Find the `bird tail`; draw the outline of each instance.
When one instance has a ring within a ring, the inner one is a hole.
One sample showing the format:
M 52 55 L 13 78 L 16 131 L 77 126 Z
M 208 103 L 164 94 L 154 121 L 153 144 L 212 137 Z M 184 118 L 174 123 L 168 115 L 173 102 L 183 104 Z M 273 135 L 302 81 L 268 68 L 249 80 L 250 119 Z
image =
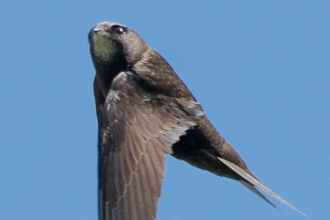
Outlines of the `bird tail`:
M 276 208 L 276 206 L 265 197 L 258 189 L 259 189 L 271 196 L 277 200 L 282 203 L 301 214 L 301 215 L 306 216 L 305 214 L 300 211 L 294 206 L 288 202 L 283 199 L 264 185 L 256 178 L 251 174 L 245 171 L 236 165 L 229 161 L 218 157 L 218 159 L 232 170 L 241 177 L 242 177 L 242 181 L 241 179 L 240 182 L 260 197 L 264 200 L 271 205 Z

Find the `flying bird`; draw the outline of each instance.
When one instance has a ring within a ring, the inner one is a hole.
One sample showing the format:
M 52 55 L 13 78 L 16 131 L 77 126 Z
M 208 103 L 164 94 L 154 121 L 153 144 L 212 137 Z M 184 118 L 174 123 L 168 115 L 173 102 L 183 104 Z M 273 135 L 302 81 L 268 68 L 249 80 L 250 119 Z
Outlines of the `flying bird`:
M 229 178 L 240 182 L 270 204 L 275 207 L 258 189 L 263 191 L 293 209 L 299 212 L 294 206 L 287 202 L 270 190 L 257 179 L 248 168 L 244 161 L 228 142 L 218 133 L 206 116 L 201 106 L 196 100 L 190 91 L 163 57 L 150 47 L 146 43 L 134 30 L 121 24 L 110 22 L 103 22 L 96 25 L 89 33 L 90 51 L 96 72 L 95 80 L 93 84 L 98 124 L 99 220 L 152 220 L 156 218 L 157 203 L 161 193 L 162 178 L 164 174 L 165 156 L 169 154 L 194 166 L 220 176 Z

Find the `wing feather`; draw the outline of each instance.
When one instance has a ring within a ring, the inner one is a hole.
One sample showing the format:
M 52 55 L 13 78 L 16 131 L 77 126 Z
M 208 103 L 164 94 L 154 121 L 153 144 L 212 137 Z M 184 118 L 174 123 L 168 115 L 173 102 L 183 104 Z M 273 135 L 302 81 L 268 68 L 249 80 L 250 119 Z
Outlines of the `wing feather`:
M 113 80 L 102 110 L 98 110 L 99 124 L 99 174 L 100 220 L 155 220 L 157 204 L 161 191 L 161 184 L 164 171 L 165 155 L 172 153 L 172 145 L 180 140 L 180 136 L 185 134 L 187 130 L 197 125 L 203 114 L 202 108 L 196 102 L 167 97 L 159 94 L 151 94 L 143 89 L 131 72 L 122 72 Z

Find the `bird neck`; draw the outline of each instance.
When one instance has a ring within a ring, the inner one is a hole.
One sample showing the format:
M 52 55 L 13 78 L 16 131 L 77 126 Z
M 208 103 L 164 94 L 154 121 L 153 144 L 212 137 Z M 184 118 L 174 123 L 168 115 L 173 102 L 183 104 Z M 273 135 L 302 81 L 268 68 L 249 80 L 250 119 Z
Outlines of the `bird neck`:
M 96 77 L 98 81 L 100 86 L 101 86 L 101 90 L 105 98 L 110 88 L 111 84 L 113 80 L 120 72 L 125 71 L 127 70 L 127 66 L 126 61 L 124 62 L 113 62 L 101 63 L 95 64 L 96 73 Z

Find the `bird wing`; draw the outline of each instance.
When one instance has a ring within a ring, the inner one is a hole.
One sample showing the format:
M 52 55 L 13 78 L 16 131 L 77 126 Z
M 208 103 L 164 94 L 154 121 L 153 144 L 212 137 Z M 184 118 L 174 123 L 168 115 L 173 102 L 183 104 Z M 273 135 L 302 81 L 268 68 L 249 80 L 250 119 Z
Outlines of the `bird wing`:
M 180 136 L 185 134 L 186 130 L 196 126 L 204 113 L 199 104 L 193 101 L 185 101 L 160 95 L 156 95 L 144 90 L 131 72 L 121 72 L 113 81 L 104 103 L 102 112 L 98 111 L 99 123 L 99 194 L 100 220 L 110 219 L 114 220 L 150 220 L 155 219 L 157 204 L 161 191 L 161 184 L 164 171 L 165 155 L 172 153 L 172 145 L 179 140 Z

